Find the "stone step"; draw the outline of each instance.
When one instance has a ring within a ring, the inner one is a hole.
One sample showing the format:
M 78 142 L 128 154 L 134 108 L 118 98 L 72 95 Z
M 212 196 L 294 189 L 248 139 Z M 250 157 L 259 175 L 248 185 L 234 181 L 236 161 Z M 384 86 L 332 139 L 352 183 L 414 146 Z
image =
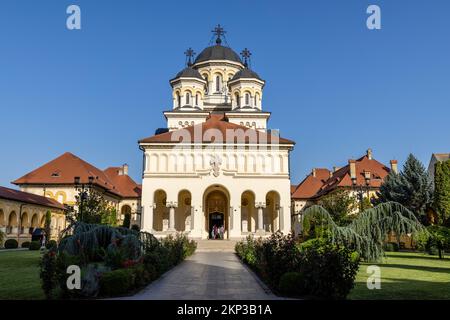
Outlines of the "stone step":
M 230 252 L 234 252 L 235 244 L 238 242 L 234 240 L 197 240 L 197 252 L 219 251 Z

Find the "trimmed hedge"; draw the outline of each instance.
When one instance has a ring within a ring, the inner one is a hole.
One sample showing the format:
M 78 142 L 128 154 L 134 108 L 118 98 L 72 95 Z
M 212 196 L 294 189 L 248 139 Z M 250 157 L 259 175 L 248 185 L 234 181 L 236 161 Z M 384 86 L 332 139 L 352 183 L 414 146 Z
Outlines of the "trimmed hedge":
M 31 250 L 36 251 L 40 249 L 41 247 L 41 245 L 39 241 L 33 241 L 30 243 L 29 250 Z
M 276 292 L 289 296 L 299 296 L 326 299 L 344 299 L 353 287 L 355 278 L 359 267 L 359 254 L 344 247 L 336 245 L 325 239 L 313 239 L 299 244 L 292 234 L 284 236 L 280 233 L 276 233 L 269 238 L 262 240 L 254 240 L 250 238 L 237 244 L 235 249 L 238 256 L 246 263 Z
M 389 252 L 395 252 L 399 251 L 399 244 L 395 242 L 389 242 L 384 244 L 384 251 Z
M 114 296 L 126 294 L 128 290 L 132 288 L 134 284 L 134 274 L 132 269 L 119 269 L 112 271 L 103 273 L 100 278 L 100 294 L 103 296 Z
M 18 244 L 17 240 L 13 239 L 9 239 L 5 241 L 4 248 L 7 249 L 14 249 L 18 248 Z
M 26 241 L 21 244 L 21 248 L 29 248 L 30 246 L 30 242 L 28 241 Z

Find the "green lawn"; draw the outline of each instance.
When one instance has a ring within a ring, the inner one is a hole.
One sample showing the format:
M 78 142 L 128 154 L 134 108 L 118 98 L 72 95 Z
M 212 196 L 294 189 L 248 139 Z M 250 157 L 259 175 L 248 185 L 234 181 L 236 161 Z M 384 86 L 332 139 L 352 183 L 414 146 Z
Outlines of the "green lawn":
M 44 299 L 44 295 L 41 286 L 39 275 L 39 271 L 40 251 L 27 251 L 0 252 L 0 300 L 5 299 Z
M 363 262 L 357 275 L 355 287 L 347 298 L 350 299 L 450 299 L 450 258 L 440 260 L 435 256 L 425 255 L 421 253 L 388 252 L 382 264 L 376 264 L 381 267 L 381 289 L 368 290 L 366 284 L 368 274 L 366 273 L 368 264 Z
M 369 264 L 362 263 L 357 277 L 355 287 L 347 298 L 352 299 L 450 299 L 450 257 L 440 261 L 436 256 L 431 256 L 418 253 L 387 253 L 387 257 L 382 264 L 378 264 L 381 268 L 381 290 L 369 290 L 366 286 L 367 275 L 365 270 Z M 39 271 L 39 265 L 40 255 L 39 251 L 18 251 L 14 252 L 0 252 L 0 299 L 43 299 L 44 296 L 40 286 Z

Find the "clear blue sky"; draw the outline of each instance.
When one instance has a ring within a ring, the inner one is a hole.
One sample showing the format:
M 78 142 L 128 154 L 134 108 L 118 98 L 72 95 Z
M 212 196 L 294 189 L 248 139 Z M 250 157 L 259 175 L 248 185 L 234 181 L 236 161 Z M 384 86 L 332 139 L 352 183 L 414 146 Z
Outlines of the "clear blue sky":
M 252 67 L 267 81 L 263 101 L 264 109 L 273 112 L 269 127 L 281 129 L 281 135 L 298 142 L 291 157 L 292 181 L 297 183 L 314 167 L 328 167 L 345 165 L 348 159 L 362 155 L 369 146 L 373 149 L 375 158 L 386 163 L 393 157 L 403 163 L 410 151 L 427 165 L 432 152 L 450 152 L 450 1 L 380 0 L 228 1 L 48 0 L 0 0 L 0 185 L 9 186 L 9 182 L 68 150 L 101 168 L 128 163 L 133 177 L 140 182 L 142 156 L 137 144 L 138 139 L 152 135 L 155 129 L 166 125 L 161 111 L 171 108 L 171 90 L 168 82 L 184 65 L 184 50 L 190 46 L 198 53 L 209 43 L 213 26 L 219 23 L 226 27 L 228 44 L 239 52 L 246 46 L 253 52 Z M 366 9 L 370 3 L 380 5 L 382 12 L 382 31 L 371 31 L 366 28 Z M 66 7 L 71 4 L 80 5 L 82 12 L 82 31 L 66 30 Z

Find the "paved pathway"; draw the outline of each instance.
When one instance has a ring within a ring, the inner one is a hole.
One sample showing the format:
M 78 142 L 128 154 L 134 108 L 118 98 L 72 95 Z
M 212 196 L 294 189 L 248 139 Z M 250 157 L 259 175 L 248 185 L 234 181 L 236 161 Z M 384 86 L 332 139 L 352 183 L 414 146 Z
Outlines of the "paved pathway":
M 259 299 L 263 300 L 274 299 L 278 299 L 260 281 L 256 276 L 243 265 L 233 252 L 197 252 L 134 296 L 121 298 L 121 299 L 142 300 L 150 300 L 157 299 L 164 300 L 171 299 L 175 300 L 200 299 L 209 300 L 222 299 L 227 300 L 250 299 L 254 300 Z

